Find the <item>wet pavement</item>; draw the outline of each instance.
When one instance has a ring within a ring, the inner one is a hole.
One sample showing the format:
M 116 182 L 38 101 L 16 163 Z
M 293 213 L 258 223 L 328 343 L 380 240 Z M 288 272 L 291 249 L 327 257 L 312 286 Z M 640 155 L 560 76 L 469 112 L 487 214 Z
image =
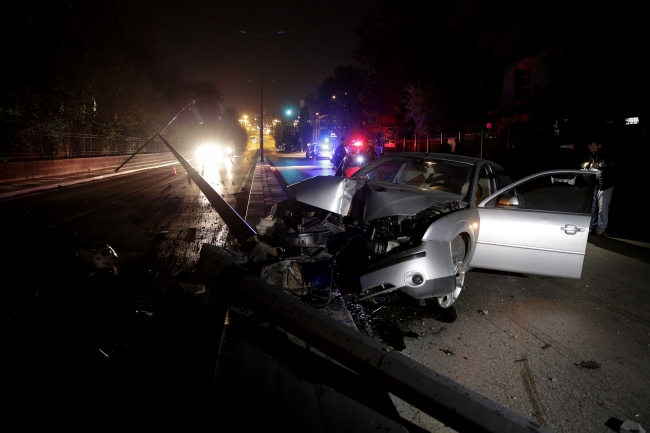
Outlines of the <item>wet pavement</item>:
M 8 350 L 12 375 L 8 391 L 17 397 L 10 409 L 49 408 L 61 415 L 73 403 L 78 420 L 105 419 L 108 414 L 119 420 L 134 412 L 159 417 L 193 413 L 195 422 L 211 412 L 205 404 L 213 375 L 217 336 L 211 333 L 210 306 L 179 290 L 176 277 L 192 270 L 203 242 L 238 248 L 226 227 L 196 187 L 188 183 L 180 166 L 174 176 L 168 166 L 143 172 L 141 182 L 125 176 L 62 187 L 58 178 L 50 190 L 3 199 L 9 248 L 2 253 L 2 279 L 12 282 L 5 288 L 10 312 Z M 344 323 L 357 325 L 359 330 L 498 402 L 559 431 L 608 431 L 604 424 L 609 417 L 630 418 L 648 424 L 648 318 L 647 278 L 650 248 L 641 238 L 590 237 L 582 280 L 568 280 L 502 273 L 472 271 L 467 275 L 466 288 L 453 309 L 441 310 L 433 303 L 422 306 L 397 292 L 359 302 L 353 293 L 334 294 L 331 311 Z M 276 194 L 270 201 L 257 201 L 260 219 L 285 190 L 271 164 L 250 170 L 230 164 L 221 166 L 217 172 L 204 172 L 235 209 L 247 212 L 247 177 L 267 180 L 261 195 Z M 100 240 L 114 247 L 119 261 L 114 272 L 96 271 L 76 262 L 78 246 Z M 443 428 L 420 412 L 403 405 L 400 413 L 432 432 Z M 59 399 L 63 388 L 74 396 L 64 404 Z M 612 213 L 612 230 L 617 229 L 616 213 Z M 246 407 L 246 395 L 241 395 L 242 407 Z M 255 355 L 268 360 L 271 354 Z M 297 365 L 290 368 L 295 379 Z

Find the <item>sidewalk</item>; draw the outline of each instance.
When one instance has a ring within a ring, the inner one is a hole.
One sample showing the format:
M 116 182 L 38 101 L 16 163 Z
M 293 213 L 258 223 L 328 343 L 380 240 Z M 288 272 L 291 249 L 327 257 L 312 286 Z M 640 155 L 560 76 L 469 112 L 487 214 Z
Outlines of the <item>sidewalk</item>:
M 273 204 L 278 203 L 290 197 L 292 192 L 282 187 L 278 179 L 279 175 L 273 166 L 271 166 L 267 160 L 262 162 L 259 158 L 257 160 L 251 188 L 248 206 L 245 217 L 245 219 L 250 226 L 254 227 L 259 223 L 261 219 L 269 215 Z

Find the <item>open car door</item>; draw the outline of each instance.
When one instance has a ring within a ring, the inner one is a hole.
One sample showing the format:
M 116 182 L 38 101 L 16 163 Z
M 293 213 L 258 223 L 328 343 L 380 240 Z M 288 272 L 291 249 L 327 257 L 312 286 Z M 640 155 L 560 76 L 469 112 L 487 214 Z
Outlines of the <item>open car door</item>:
M 596 177 L 594 172 L 575 170 L 553 170 L 532 175 L 513 183 L 491 195 L 478 205 L 479 226 L 475 249 L 470 263 L 471 267 L 580 279 L 589 230 Z

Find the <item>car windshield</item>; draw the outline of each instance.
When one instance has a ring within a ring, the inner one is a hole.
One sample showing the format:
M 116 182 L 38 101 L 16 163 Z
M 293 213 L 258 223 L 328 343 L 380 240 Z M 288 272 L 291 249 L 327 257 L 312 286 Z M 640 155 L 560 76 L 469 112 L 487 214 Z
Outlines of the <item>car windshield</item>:
M 423 189 L 444 191 L 464 195 L 469 188 L 472 165 L 439 159 L 429 158 L 388 158 L 379 160 L 362 168 L 354 177 L 418 187 Z

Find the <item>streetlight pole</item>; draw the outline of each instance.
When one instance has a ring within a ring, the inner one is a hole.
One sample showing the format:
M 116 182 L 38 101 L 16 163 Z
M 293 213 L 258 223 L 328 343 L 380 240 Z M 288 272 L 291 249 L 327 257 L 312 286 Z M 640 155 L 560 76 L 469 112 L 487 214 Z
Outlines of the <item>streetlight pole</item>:
M 259 37 L 260 39 L 260 159 L 263 163 L 264 159 L 263 140 L 264 129 L 263 94 L 263 60 L 264 46 L 263 42 L 265 36 L 268 36 L 276 34 L 282 34 L 284 31 L 279 31 L 266 34 L 259 34 L 241 30 L 241 33 L 248 34 Z

